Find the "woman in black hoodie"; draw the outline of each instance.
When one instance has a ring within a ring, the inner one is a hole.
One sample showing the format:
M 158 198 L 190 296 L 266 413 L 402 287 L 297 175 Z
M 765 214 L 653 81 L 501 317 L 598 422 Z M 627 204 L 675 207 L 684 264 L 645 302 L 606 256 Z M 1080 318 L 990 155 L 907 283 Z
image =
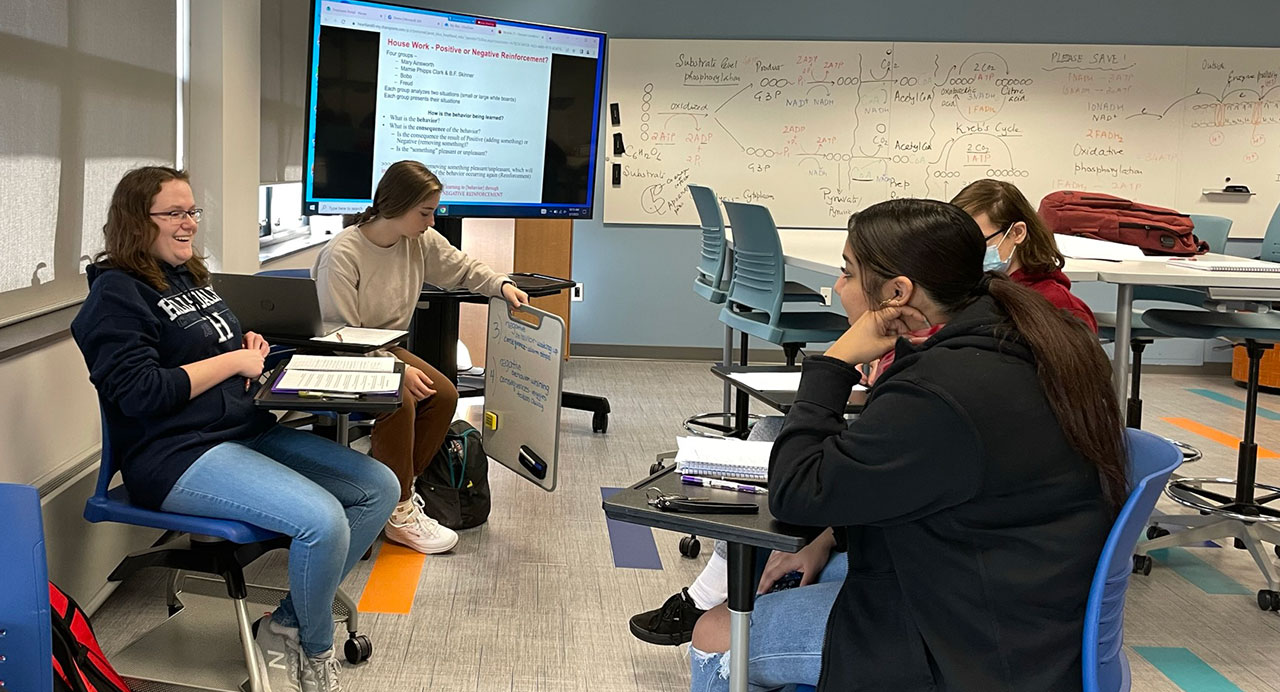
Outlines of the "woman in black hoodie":
M 289 536 L 289 596 L 257 628 L 260 670 L 271 692 L 337 689 L 337 662 L 333 654 L 332 600 L 341 580 L 376 537 L 398 498 L 398 484 L 390 470 L 367 456 L 308 433 L 286 428 L 252 403 L 269 345 L 259 335 L 242 331 L 234 315 L 208 284 L 208 271 L 193 246 L 202 210 L 197 207 L 185 172 L 163 167 L 145 167 L 128 172 L 115 189 L 104 230 L 106 248 L 88 269 L 90 294 L 70 327 L 98 391 L 111 446 L 132 502 L 147 509 L 241 521 Z
M 770 469 L 770 506 L 777 519 L 795 524 L 835 528 L 836 542 L 848 550 L 848 574 L 842 583 L 819 584 L 761 597 L 752 617 L 750 674 L 753 689 L 770 689 L 790 683 L 818 684 L 820 692 L 1036 692 L 1081 690 L 1081 646 L 1086 598 L 1095 564 L 1115 513 L 1126 498 L 1123 429 L 1105 355 L 1086 326 L 1001 274 L 981 270 L 986 243 L 970 215 L 946 202 L 902 199 L 874 205 L 851 218 L 842 276 L 836 285 L 852 326 L 823 356 L 806 358 L 796 401 L 773 448 Z M 726 689 L 728 613 L 722 608 L 701 617 L 693 634 L 693 692 Z M 895 358 L 872 387 L 863 415 L 848 426 L 841 412 L 860 376 L 856 367 L 893 349 Z M 921 344 L 898 337 L 936 325 L 945 325 Z

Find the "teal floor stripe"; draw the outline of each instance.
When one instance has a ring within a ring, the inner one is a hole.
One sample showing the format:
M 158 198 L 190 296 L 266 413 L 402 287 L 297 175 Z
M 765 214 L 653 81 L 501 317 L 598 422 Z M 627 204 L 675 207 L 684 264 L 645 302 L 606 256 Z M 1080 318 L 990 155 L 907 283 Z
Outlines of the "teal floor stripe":
M 1248 589 L 1210 565 L 1184 548 L 1168 548 L 1150 551 L 1150 556 L 1208 594 L 1217 595 L 1253 595 L 1254 591 Z
M 1186 648 L 1176 647 L 1134 647 L 1135 651 L 1149 662 L 1174 683 L 1187 692 L 1242 692 L 1242 690 Z
M 1237 409 L 1243 411 L 1245 410 L 1245 402 L 1225 394 L 1205 389 L 1189 388 L 1187 391 L 1210 399 Z M 1274 421 L 1280 421 L 1280 413 L 1260 407 L 1257 410 L 1257 415 L 1261 418 Z

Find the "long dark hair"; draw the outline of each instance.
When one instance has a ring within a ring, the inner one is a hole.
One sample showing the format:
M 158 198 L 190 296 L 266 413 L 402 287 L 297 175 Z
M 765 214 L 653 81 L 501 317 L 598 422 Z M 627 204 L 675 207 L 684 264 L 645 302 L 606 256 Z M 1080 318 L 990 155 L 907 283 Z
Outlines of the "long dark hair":
M 1009 182 L 990 179 L 982 179 L 969 184 L 950 201 L 974 217 L 985 212 L 994 225 L 1006 230 L 1015 223 L 1022 222 L 1026 225 L 1027 231 L 1025 240 L 1015 248 L 1019 264 L 1028 275 L 1035 276 L 1054 273 L 1065 265 L 1065 258 L 1058 249 L 1052 233 L 1034 208 L 1017 187 Z
M 114 190 L 104 228 L 105 248 L 94 257 L 93 263 L 123 269 L 134 274 L 158 291 L 168 290 L 168 283 L 158 262 L 151 254 L 150 249 L 161 229 L 149 214 L 151 206 L 164 183 L 174 180 L 190 182 L 186 171 L 160 166 L 148 166 L 131 170 L 124 175 Z M 197 285 L 207 285 L 209 272 L 201 256 L 194 254 L 185 264 Z
M 1110 379 L 1111 367 L 1096 338 L 1083 323 L 1051 305 L 1043 296 L 1010 280 L 1004 273 L 981 270 L 985 246 L 981 231 L 971 216 L 956 206 L 935 200 L 895 199 L 871 206 L 849 220 L 848 243 L 859 269 L 863 291 L 870 299 L 880 295 L 882 284 L 901 275 L 911 280 L 946 314 L 953 315 L 988 293 L 1008 320 L 1005 338 L 1019 339 L 1029 346 L 1036 359 L 1038 378 L 1058 422 L 1072 447 L 1097 466 L 1106 498 L 1115 512 L 1127 501 L 1127 456 L 1119 405 Z
M 360 225 L 379 217 L 386 218 L 397 218 L 425 202 L 429 196 L 443 190 L 443 185 L 439 178 L 422 163 L 410 160 L 403 160 L 395 163 L 388 167 L 379 182 L 374 195 L 373 204 L 357 215 L 344 217 L 344 225 Z

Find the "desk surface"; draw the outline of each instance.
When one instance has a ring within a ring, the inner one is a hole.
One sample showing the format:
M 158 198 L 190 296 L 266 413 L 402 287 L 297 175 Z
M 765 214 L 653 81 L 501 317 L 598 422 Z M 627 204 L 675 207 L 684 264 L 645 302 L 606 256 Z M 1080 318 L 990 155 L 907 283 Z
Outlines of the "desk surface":
M 286 346 L 309 351 L 316 351 L 340 354 L 366 354 L 401 343 L 408 337 L 407 333 L 380 345 L 374 345 L 328 341 L 321 341 L 314 338 L 281 336 L 264 334 L 263 338 L 272 346 Z
M 338 413 L 380 413 L 397 410 L 402 400 L 399 392 L 383 395 L 366 395 L 359 399 L 344 399 L 306 398 L 290 393 L 277 393 L 272 391 L 272 387 L 283 374 L 289 361 L 285 361 L 272 369 L 254 399 L 255 407 L 274 410 L 331 411 Z M 404 363 L 397 361 L 395 371 L 403 376 Z
M 729 366 L 715 365 L 711 367 L 712 373 L 730 383 L 730 385 L 747 393 L 754 398 L 783 413 L 788 412 L 794 402 L 796 390 L 759 390 L 730 377 L 735 374 L 746 373 L 797 373 L 801 371 L 801 366 L 743 366 L 737 365 Z M 854 391 L 845 409 L 845 413 L 859 413 L 863 409 L 867 394 L 865 390 Z
M 532 298 L 549 296 L 571 288 L 576 284 L 573 280 L 534 273 L 511 273 L 506 275 L 522 290 Z M 447 299 L 463 302 L 487 302 L 490 298 L 464 289 L 445 289 L 425 283 L 420 294 L 420 300 Z
M 1280 286 L 1280 274 L 1240 272 L 1209 272 L 1168 265 L 1162 258 L 1153 257 L 1146 260 L 1123 261 L 1085 260 L 1068 258 L 1064 272 L 1073 282 L 1099 281 L 1122 284 L 1215 287 L 1268 288 Z M 838 275 L 846 236 L 843 230 L 788 230 L 779 234 L 787 265 L 829 275 Z M 1199 256 L 1203 261 L 1224 261 L 1275 266 L 1271 263 L 1214 253 Z
M 611 496 L 602 503 L 607 518 L 635 524 L 697 535 L 705 538 L 722 540 L 787 552 L 796 552 L 805 545 L 807 533 L 798 528 L 777 522 L 769 512 L 767 495 L 757 495 L 685 485 L 671 467 Z M 656 487 L 667 493 L 683 495 L 687 497 L 706 497 L 721 501 L 738 502 L 755 502 L 761 507 L 758 514 L 741 515 L 693 514 L 662 511 L 649 505 L 646 489 Z

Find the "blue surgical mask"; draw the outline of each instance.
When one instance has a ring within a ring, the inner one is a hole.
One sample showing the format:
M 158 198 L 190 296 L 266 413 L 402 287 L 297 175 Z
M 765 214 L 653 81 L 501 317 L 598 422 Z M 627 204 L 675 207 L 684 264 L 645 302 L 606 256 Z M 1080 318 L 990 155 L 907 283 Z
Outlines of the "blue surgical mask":
M 999 249 L 1009 234 L 1012 229 L 1012 225 L 1003 231 L 1001 231 L 1004 235 L 996 245 L 987 247 L 984 255 L 983 266 L 983 271 L 1006 271 L 1010 263 L 1012 256 L 1012 251 L 1008 259 L 1000 259 Z

